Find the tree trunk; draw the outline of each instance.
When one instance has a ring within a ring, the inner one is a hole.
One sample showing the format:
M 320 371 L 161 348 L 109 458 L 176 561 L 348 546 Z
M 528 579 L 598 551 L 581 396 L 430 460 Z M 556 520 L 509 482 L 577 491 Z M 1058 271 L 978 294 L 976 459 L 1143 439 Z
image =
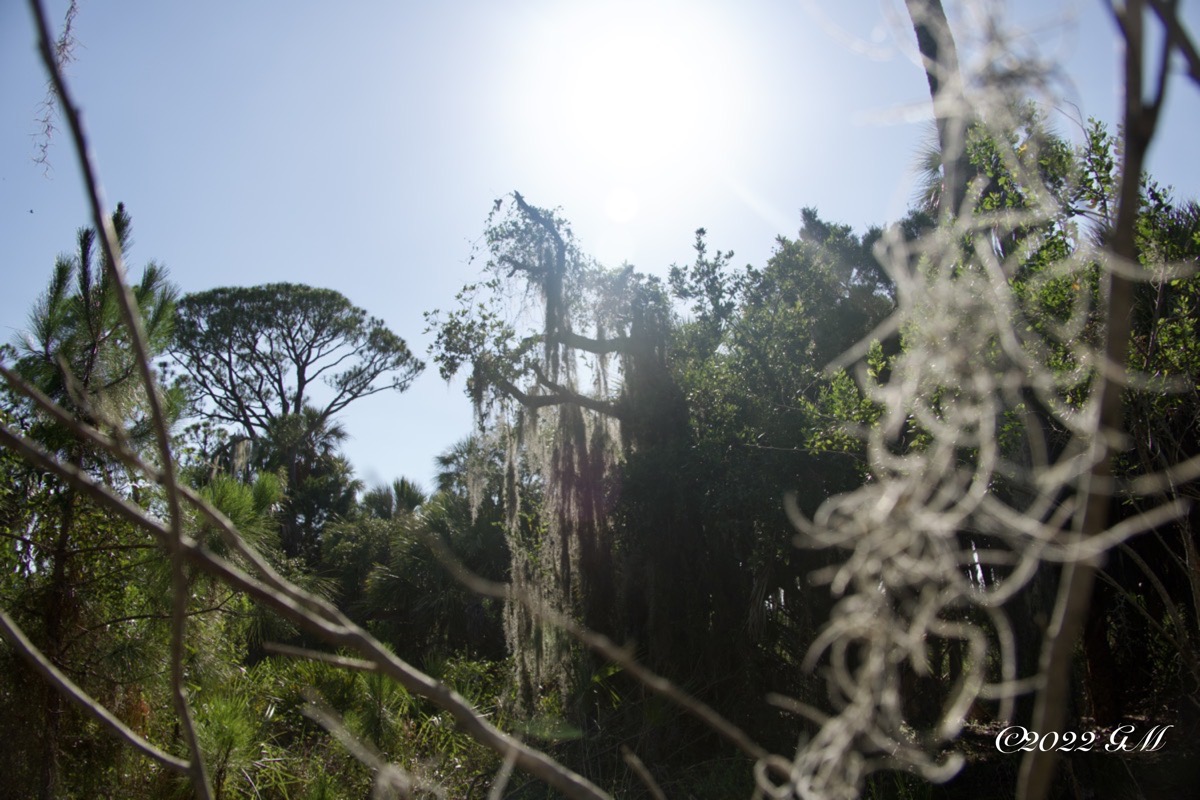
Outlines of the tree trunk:
M 67 487 L 63 496 L 63 514 L 59 531 L 51 556 L 51 579 L 47 591 L 45 606 L 45 652 L 50 661 L 60 668 L 70 607 L 68 576 L 69 549 L 75 509 L 75 490 Z M 45 728 L 39 797 L 43 800 L 55 800 L 58 791 L 62 720 L 65 709 L 62 694 L 47 682 L 44 687 L 45 695 Z M 80 459 L 73 459 L 74 464 L 79 467 Z
M 968 114 L 955 43 L 942 4 L 939 0 L 906 0 L 907 9 L 914 28 L 930 91 L 942 160 L 944 186 L 939 205 L 942 218 L 959 214 L 965 194 L 968 171 L 964 148 Z
M 1115 657 L 1109 641 L 1106 609 L 1110 591 L 1105 583 L 1101 581 L 1093 584 L 1093 591 L 1083 636 L 1083 646 L 1085 655 L 1088 689 L 1095 725 L 1111 726 L 1116 724 L 1122 714 Z

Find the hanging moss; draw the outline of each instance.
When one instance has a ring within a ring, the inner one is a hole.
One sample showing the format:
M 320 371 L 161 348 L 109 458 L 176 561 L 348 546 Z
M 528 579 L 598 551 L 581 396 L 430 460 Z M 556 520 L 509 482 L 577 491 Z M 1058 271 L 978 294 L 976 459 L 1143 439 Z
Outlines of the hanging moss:
M 553 696 L 564 709 L 580 696 L 593 666 L 568 639 L 538 621 L 538 608 L 569 618 L 621 640 L 634 641 L 651 666 L 677 675 L 692 667 L 707 638 L 708 601 L 682 563 L 701 568 L 695 541 L 701 532 L 683 468 L 691 439 L 686 403 L 667 366 L 670 308 L 660 284 L 628 268 L 604 271 L 579 254 L 567 225 L 553 212 L 535 208 L 515 193 L 506 213 L 494 216 L 486 236 L 492 280 L 462 292 L 463 308 L 443 320 L 434 315 L 442 374 L 449 376 L 463 363 L 473 365 L 469 386 L 481 426 L 498 433 L 506 456 L 505 491 L 513 596 L 506 612 L 506 637 L 515 662 L 516 703 L 526 712 L 536 712 L 540 698 Z M 630 469 L 644 474 L 645 480 L 625 481 Z M 527 487 L 536 489 L 538 503 L 525 496 Z

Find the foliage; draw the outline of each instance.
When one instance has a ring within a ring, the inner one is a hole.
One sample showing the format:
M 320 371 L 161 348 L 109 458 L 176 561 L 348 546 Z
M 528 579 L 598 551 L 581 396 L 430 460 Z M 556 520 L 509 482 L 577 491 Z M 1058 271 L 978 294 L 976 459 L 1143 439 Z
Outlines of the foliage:
M 89 227 L 78 231 L 76 254 L 57 258 L 51 281 L 29 317 L 30 332 L 20 342 L 16 372 L 82 420 L 121 435 L 135 442 L 146 440 L 148 429 L 136 374 L 136 364 L 120 314 L 106 258 L 96 253 L 96 232 Z M 177 289 L 168 282 L 166 270 L 151 261 L 132 293 L 143 315 L 152 353 L 162 352 L 171 338 Z M 59 426 L 38 419 L 33 432 L 44 445 L 56 451 L 72 451 L 76 457 L 85 457 L 84 450 Z M 130 217 L 121 203 L 111 219 L 121 247 L 129 248 L 132 228 Z M 177 412 L 182 400 L 177 393 L 168 397 Z
M 249 287 L 226 287 L 188 295 L 179 302 L 174 354 L 200 396 L 210 405 L 204 413 L 216 420 L 241 427 L 251 438 L 266 434 L 272 423 L 290 415 L 300 415 L 312 401 L 312 388 L 319 378 L 333 395 L 315 409 L 308 429 L 326 422 L 356 399 L 387 390 L 404 391 L 423 367 L 399 337 L 336 291 L 284 283 Z
M 281 514 L 283 551 L 291 558 L 303 557 L 312 566 L 319 557 L 324 524 L 352 513 L 360 486 L 337 447 L 347 435 L 333 417 L 357 399 L 387 390 L 404 391 L 424 367 L 396 334 L 335 291 L 284 283 L 247 288 L 214 289 L 186 296 L 181 302 L 173 352 L 186 374 L 185 384 L 205 403 L 199 412 L 209 421 L 236 427 L 233 437 L 214 437 L 217 449 L 205 457 L 244 477 L 275 471 L 284 477 L 285 502 Z M 318 380 L 331 392 L 327 398 L 312 395 Z
M 649 291 L 631 269 L 611 274 L 598 269 L 579 252 L 568 228 L 556 214 L 530 205 L 517 193 L 503 216 L 498 202 L 486 233 L 489 281 L 466 287 L 458 296 L 460 307 L 443 316 L 437 311 L 427 317 L 437 336 L 433 355 L 445 378 L 469 365 L 468 390 L 484 424 L 493 420 L 505 461 L 502 485 L 514 590 L 557 613 L 581 619 L 591 626 L 612 629 L 612 543 L 603 533 L 604 496 L 619 442 L 615 422 L 628 416 L 629 403 L 609 387 L 610 355 L 628 350 Z M 519 603 L 508 604 L 506 635 L 517 664 L 518 703 L 528 710 L 536 706 L 539 692 L 572 694 L 574 675 L 566 642 Z M 541 515 L 531 519 L 522 490 L 531 482 L 542 491 Z M 590 370 L 595 390 L 581 392 L 577 381 Z
M 362 499 L 362 508 L 366 514 L 382 519 L 391 519 L 401 514 L 413 512 L 427 501 L 426 493 L 415 483 L 406 478 L 399 478 L 389 486 L 379 486 L 367 492 Z
M 52 662 L 110 704 L 131 713 L 145 704 L 165 642 L 157 622 L 164 614 L 160 596 L 151 590 L 163 572 L 148 537 L 57 479 L 6 455 L 0 480 L 0 537 L 4 542 L 0 583 L 0 603 L 29 631 Z M 105 257 L 97 257 L 95 230 L 79 230 L 76 254 L 57 258 L 50 284 L 31 314 L 29 333 L 21 343 L 13 373 L 58 403 L 73 418 L 99 428 L 131 448 L 142 447 L 148 436 L 146 401 L 117 303 L 118 286 L 112 281 Z M 13 714 L 8 772 L 45 796 L 57 794 L 60 786 L 97 780 L 114 756 L 113 742 L 97 735 L 51 686 L 30 682 L 32 675 L 22 667 L 5 671 L 3 693 L 10 708 L 29 695 L 44 718 Z M 138 504 L 150 505 L 156 499 L 111 456 L 40 410 L 14 390 L 5 392 L 0 415 L 29 438 Z M 151 353 L 161 350 L 169 340 L 175 291 L 162 268 L 151 263 L 132 293 L 144 317 Z M 110 219 L 120 244 L 128 249 L 132 223 L 122 204 Z
M 357 621 L 391 644 L 401 656 L 429 664 L 457 653 L 471 657 L 497 660 L 505 656 L 499 602 L 476 595 L 457 580 L 433 545 L 433 539 L 464 567 L 489 580 L 505 580 L 509 561 L 502 522 L 496 506 L 472 514 L 467 495 L 441 489 L 417 509 L 404 510 L 387 517 L 369 513 L 331 526 L 323 560 L 323 573 L 336 585 L 341 606 Z M 404 478 L 396 486 L 412 486 Z
M 423 368 L 400 337 L 335 291 L 287 283 L 248 287 L 226 287 L 189 295 L 180 302 L 173 354 L 186 373 L 186 384 L 204 404 L 199 411 L 208 420 L 238 428 L 233 437 L 215 440 L 223 451 L 208 455 L 231 471 L 244 475 L 253 470 L 280 470 L 285 477 L 287 500 L 282 521 L 282 544 L 288 557 L 303 556 L 312 565 L 319 556 L 321 533 L 327 521 L 350 513 L 358 487 L 349 464 L 335 452 L 346 431 L 333 418 L 356 399 L 388 390 L 404 391 Z M 323 383 L 328 395 L 318 398 L 312 390 Z
M 0 599 L 49 659 L 147 741 L 189 758 L 172 689 L 188 698 L 216 797 L 347 797 L 384 792 L 382 759 L 405 768 L 406 794 L 477 795 L 531 750 L 487 726 L 490 718 L 631 795 L 638 754 L 671 794 L 706 797 L 758 789 L 809 797 L 926 796 L 957 767 L 947 742 L 980 716 L 1008 716 L 1019 679 L 1054 680 L 1036 660 L 1044 633 L 1050 666 L 1068 664 L 1073 638 L 1051 596 L 1052 580 L 1090 573 L 1092 557 L 1108 549 L 1077 660 L 1084 690 L 1071 697 L 1100 721 L 1196 699 L 1200 630 L 1196 494 L 1200 209 L 1137 173 L 1140 127 L 1118 143 L 1094 122 L 1077 148 L 1050 131 L 1035 106 L 1011 98 L 966 114 L 952 38 L 938 0 L 907 2 L 934 98 L 938 141 L 926 203 L 891 228 L 857 233 L 805 209 L 796 239 L 782 238 L 767 265 L 739 270 L 697 230 L 693 264 L 672 267 L 665 283 L 628 267 L 606 270 L 581 254 L 560 214 L 531 206 L 517 193 L 488 219 L 486 274 L 448 315 L 431 314 L 443 376 L 467 369 L 480 431 L 443 454 L 432 495 L 403 478 L 358 499 L 335 414 L 359 396 L 406 387 L 420 369 L 402 341 L 335 292 L 285 285 L 211 291 L 185 299 L 176 349 L 189 378 L 164 397 L 172 410 L 190 386 L 208 406 L 185 475 L 199 487 L 197 513 L 174 514 L 182 492 L 161 497 L 144 444 L 150 423 L 114 293 L 121 281 L 95 272 L 94 233 L 80 232 L 77 255 L 60 259 L 23 346 L 0 412 L 6 442 L 38 442 L 60 459 L 47 471 L 0 450 Z M 181 796 L 199 787 L 131 760 L 5 650 L 0 650 L 0 718 L 10 741 L 0 767 L 44 796 Z M 156 353 L 170 336 L 173 292 L 153 266 L 134 291 Z M 795 724 L 779 708 L 801 712 L 815 723 L 789 763 L 713 716 L 715 708 L 774 752 L 794 752 Z M 201 569 L 167 571 L 147 531 L 160 533 Z M 53 418 L 16 390 L 22 379 L 54 399 L 77 424 Z M 459 584 L 447 560 L 507 590 L 483 599 Z M 595 797 L 583 780 L 551 762 L 539 776 Z M 166 596 L 174 589 L 187 622 L 167 622 Z M 624 643 L 623 651 L 592 634 L 566 635 L 585 625 Z M 112 223 L 127 246 L 129 220 L 121 206 Z M 297 582 L 338 595 L 338 612 Z M 116 444 L 82 436 L 81 422 L 102 429 Z M 173 686 L 161 666 L 173 660 L 187 685 Z M 1127 315 L 1114 300 L 1135 277 Z M 747 758 L 732 757 L 713 731 L 737 743 Z M 684 687 L 683 701 L 643 664 Z M 332 400 L 308 391 L 324 375 Z M 342 650 L 304 653 L 319 638 Z M 1108 505 L 1115 526 L 1092 521 Z M 157 521 L 180 521 L 186 540 Z

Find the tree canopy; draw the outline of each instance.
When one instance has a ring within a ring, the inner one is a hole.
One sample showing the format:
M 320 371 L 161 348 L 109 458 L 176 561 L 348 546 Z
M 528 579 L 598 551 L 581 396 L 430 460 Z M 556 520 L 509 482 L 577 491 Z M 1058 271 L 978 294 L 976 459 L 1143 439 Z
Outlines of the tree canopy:
M 111 688 L 123 681 L 127 698 L 141 698 L 146 674 L 136 661 L 162 659 L 164 640 L 149 621 L 164 614 L 162 596 L 140 587 L 153 586 L 162 572 L 149 537 L 61 480 L 7 457 L 0 464 L 0 604 L 13 611 L 54 663 L 114 702 L 121 692 Z M 49 284 L 30 316 L 28 334 L 16 344 L 17 359 L 13 373 L 64 409 L 66 419 L 99 429 L 139 452 L 149 439 L 145 392 L 118 305 L 118 291 L 108 258 L 99 252 L 95 228 L 80 228 L 74 253 L 57 257 Z M 78 739 L 86 724 L 57 691 L 17 674 L 18 694 L 11 694 L 12 684 L 0 691 L 0 712 L 13 725 L 6 737 L 13 744 L 0 766 L 9 779 L 46 798 L 60 797 L 66 786 L 96 783 L 105 754 L 73 752 L 68 743 Z M 13 391 L 11 378 L 1 394 L 0 420 L 9 421 L 42 447 L 112 489 L 148 501 L 117 458 L 66 422 L 46 414 L 29 395 Z M 144 318 L 150 354 L 159 355 L 170 339 L 176 289 L 167 279 L 165 269 L 151 262 L 131 292 Z M 127 252 L 131 239 L 132 221 L 124 206 L 119 204 L 110 221 L 118 242 Z M 41 720 L 13 706 L 23 691 L 23 703 L 42 710 Z M 175 392 L 168 392 L 168 410 L 178 413 L 180 406 Z
M 202 416 L 210 422 L 234 426 L 231 439 L 211 458 L 232 471 L 282 470 L 286 478 L 286 498 L 281 534 L 285 554 L 315 561 L 321 552 L 321 533 L 327 521 L 349 513 L 357 486 L 350 467 L 335 451 L 345 434 L 336 421 L 336 415 L 358 399 L 385 391 L 404 391 L 424 367 L 401 338 L 335 290 L 286 283 L 247 287 L 225 287 L 185 296 L 178 304 L 173 354 L 183 369 Z
M 357 399 L 384 391 L 404 391 L 424 367 L 410 352 L 404 340 L 335 290 L 285 283 L 249 287 L 225 287 L 187 295 L 178 304 L 173 352 L 200 397 L 209 405 L 206 412 L 212 419 L 239 426 L 253 439 L 265 434 L 277 419 L 299 414 L 311 404 L 315 410 L 314 424 L 324 423 Z M 330 396 L 317 398 L 313 389 L 323 383 Z
M 406 388 L 422 367 L 401 339 L 335 291 L 287 284 L 205 291 L 179 302 L 158 266 L 127 288 L 117 255 L 130 241 L 125 208 L 78 233 L 76 253 L 60 258 L 36 308 L 0 397 L 0 671 L 0 772 L 44 797 L 183 796 L 182 774 L 197 797 L 510 796 L 629 797 L 793 797 L 815 800 L 921 796 L 978 797 L 981 784 L 1032 800 L 1093 793 L 1181 796 L 1200 780 L 1195 741 L 1200 733 L 1200 432 L 1200 210 L 1140 172 L 1161 101 L 1129 91 L 1125 130 L 1116 138 L 1092 121 L 1077 145 L 1058 137 L 1008 73 L 968 92 L 940 0 L 906 0 L 934 107 L 937 141 L 919 204 L 898 222 L 859 233 L 806 208 L 766 262 L 739 269 L 697 229 L 692 264 L 671 266 L 665 282 L 628 264 L 608 269 L 583 254 L 561 213 L 534 206 L 515 191 L 486 221 L 484 276 L 429 319 L 443 376 L 466 372 L 478 430 L 442 454 L 435 492 L 401 478 L 360 495 L 337 414 L 359 397 Z M 169 342 L 187 377 L 171 387 L 239 439 L 218 459 L 172 471 L 170 433 L 179 404 L 161 404 L 150 364 Z M 1141 3 L 1120 11 L 1131 86 L 1141 88 Z M 1195 49 L 1172 28 L 1173 6 L 1153 4 L 1165 27 L 1162 82 L 1176 46 L 1200 77 Z M 1126 722 L 1150 745 L 1178 727 L 1162 756 L 1113 750 Z M 149 759 L 136 765 L 84 713 Z M 1029 751 L 1018 776 L 1005 744 Z M 1073 766 L 1055 778 L 1052 753 L 1061 750 Z M 160 448 L 141 446 L 152 427 Z

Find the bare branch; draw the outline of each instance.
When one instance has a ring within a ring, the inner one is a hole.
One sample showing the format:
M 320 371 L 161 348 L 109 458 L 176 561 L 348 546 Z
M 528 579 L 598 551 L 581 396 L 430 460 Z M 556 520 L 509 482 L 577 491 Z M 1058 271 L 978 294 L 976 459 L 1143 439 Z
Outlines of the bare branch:
M 346 669 L 365 672 L 379 672 L 379 666 L 373 662 L 359 659 L 352 659 L 336 655 L 274 642 L 267 642 L 262 646 L 266 652 L 301 659 L 320 662 Z
M 616 403 L 584 395 L 545 379 L 543 375 L 539 375 L 539 382 L 554 392 L 553 394 L 530 394 L 523 391 L 510 381 L 499 377 L 492 379 L 496 387 L 525 407 L 531 409 L 567 404 L 574 404 L 619 419 L 622 415 L 620 408 Z
M 4 610 L 0 608 L 0 630 L 19 653 L 55 688 L 117 737 L 138 751 L 173 771 L 187 774 L 192 770 L 188 762 L 166 753 L 144 739 L 114 716 L 103 706 L 56 668 L 29 640 Z
M 606 355 L 614 353 L 628 353 L 633 342 L 628 336 L 622 336 L 602 339 L 586 337 L 572 331 L 560 331 L 552 334 L 551 338 L 556 342 L 566 346 L 582 350 L 598 355 Z
M 1200 682 L 1200 663 L 1189 640 L 1189 632 L 1180 609 L 1171 597 L 1169 592 L 1160 579 L 1142 557 L 1127 544 L 1121 544 L 1120 548 L 1123 554 L 1136 564 L 1148 580 L 1158 596 L 1177 634 L 1170 634 L 1155 620 L 1145 610 L 1141 604 L 1133 604 L 1157 629 L 1173 641 L 1181 656 L 1186 662 L 1194 677 Z
M 1177 14 L 1178 3 L 1161 0 L 1147 0 L 1149 5 L 1165 26 L 1170 44 L 1177 48 L 1184 58 L 1187 65 L 1188 76 L 1200 87 L 1200 52 L 1188 33 L 1184 28 Z
M 424 536 L 424 540 L 444 566 L 464 585 L 478 594 L 521 603 L 536 617 L 562 629 L 607 660 L 619 665 L 644 686 L 674 703 L 704 723 L 747 755 L 759 761 L 768 759 L 768 752 L 750 738 L 747 734 L 708 705 L 684 692 L 667 679 L 653 672 L 638 661 L 629 648 L 619 646 L 606 636 L 581 625 L 569 617 L 556 612 L 531 598 L 512 591 L 510 585 L 493 582 L 477 575 L 466 568 L 437 536 Z
M 355 649 L 380 665 L 381 671 L 450 712 L 468 734 L 501 754 L 515 753 L 514 763 L 572 798 L 605 798 L 604 792 L 539 751 L 533 750 L 498 730 L 453 691 L 403 662 L 328 604 L 310 596 L 298 602 L 306 594 L 279 580 L 290 591 L 278 592 L 204 550 L 183 535 L 179 497 L 185 494 L 176 482 L 164 417 L 151 369 L 145 334 L 123 271 L 121 256 L 109 218 L 105 215 L 82 124 L 51 53 L 45 14 L 37 0 L 30 0 L 39 27 L 43 57 L 69 121 L 91 203 L 96 229 L 103 232 L 102 244 L 116 284 L 121 289 L 118 296 L 147 395 L 163 465 L 153 476 L 164 485 L 171 517 L 167 527 L 148 517 L 142 509 L 117 496 L 73 465 L 62 463 L 0 422 L 0 441 L 123 517 L 153 533 L 171 554 L 176 603 L 172 645 L 173 685 L 182 732 L 194 757 L 188 766 L 197 797 L 212 797 L 182 683 L 181 654 L 186 594 L 183 567 L 185 561 L 251 595 L 254 599 L 333 645 Z M 241 539 L 227 522 L 210 508 L 206 513 L 234 541 Z M 78 431 L 85 427 L 72 420 L 66 424 Z M 265 567 L 259 559 L 251 559 L 256 566 Z M 199 509 L 208 505 L 196 498 Z M 241 553 L 251 552 L 242 544 Z
M 1124 374 L 1128 354 L 1134 298 L 1134 281 L 1117 270 L 1109 270 L 1107 321 L 1102 367 L 1096 374 L 1093 397 L 1098 398 L 1097 427 L 1089 452 L 1090 474 L 1084 479 L 1082 513 L 1076 519 L 1077 530 L 1085 538 L 1099 537 L 1108 526 L 1110 493 L 1101 488 L 1111 483 L 1113 446 L 1124 426 L 1123 382 L 1113 377 Z M 1118 16 L 1125 38 L 1124 135 L 1118 215 L 1111 242 L 1111 258 L 1122 264 L 1137 264 L 1136 226 L 1141 207 L 1140 185 L 1145 155 L 1154 134 L 1168 72 L 1163 68 L 1156 99 L 1148 108 L 1143 100 L 1144 16 L 1142 0 L 1129 0 Z M 1087 615 L 1094 581 L 1095 561 L 1087 560 L 1065 564 L 1054 611 L 1045 635 L 1041 665 L 1046 682 L 1039 693 L 1032 726 L 1039 731 L 1060 730 L 1064 724 L 1070 677 L 1071 656 Z M 1022 763 L 1018 791 L 1023 800 L 1041 800 L 1049 795 L 1058 753 L 1031 751 Z
M 328 603 L 288 584 L 284 592 L 277 591 L 184 537 L 181 544 L 184 556 L 189 564 L 237 589 L 244 591 L 258 603 L 331 645 L 353 651 L 378 665 L 378 670 L 451 714 L 466 733 L 497 753 L 516 752 L 515 765 L 572 798 L 595 800 L 609 796 L 586 779 L 566 768 L 545 754 L 520 742 L 496 728 L 456 692 L 406 663 Z M 0 443 L 16 451 L 32 464 L 53 473 L 122 517 L 154 534 L 164 547 L 172 540 L 170 530 L 139 507 L 120 497 L 73 465 L 62 463 L 0 421 Z M 221 518 L 214 510 L 211 517 Z
M 183 567 L 183 544 L 182 519 L 169 435 L 153 371 L 145 330 L 136 299 L 126 279 L 120 246 L 111 218 L 105 210 L 99 181 L 94 169 L 87 139 L 79 113 L 72 100 L 57 56 L 52 47 L 47 19 L 39 0 L 31 0 L 31 7 L 36 20 L 44 66 L 50 75 L 73 138 L 90 204 L 94 223 L 116 293 L 123 320 L 129 332 L 129 343 L 138 366 L 161 459 L 161 471 L 170 517 L 170 539 L 168 546 L 172 560 L 172 577 L 175 601 L 172 636 L 172 687 L 182 733 L 192 757 L 190 765 L 194 790 L 199 798 L 207 800 L 212 793 L 183 684 L 184 629 L 186 624 L 187 585 Z
M 224 543 L 251 566 L 256 576 L 275 591 L 285 595 L 314 613 L 325 614 L 325 607 L 317 603 L 312 596 L 296 588 L 283 578 L 252 548 L 247 545 L 228 518 L 201 498 L 194 490 L 184 485 L 178 485 L 177 490 L 201 515 L 204 519 L 216 528 Z M 132 470 L 140 472 L 156 483 L 162 483 L 162 476 L 157 468 L 146 463 L 122 443 L 113 439 L 89 425 L 82 423 L 11 370 L 0 364 L 0 372 L 12 388 L 32 400 L 38 408 L 52 416 L 56 421 L 115 458 Z
M 305 691 L 307 705 L 302 709 L 303 713 L 335 737 L 355 759 L 374 772 L 374 797 L 384 797 L 386 792 L 395 797 L 409 797 L 417 781 L 403 769 L 386 761 L 377 749 L 347 729 L 343 721 L 330 706 L 312 690 Z M 421 783 L 420 789 L 435 790 L 434 786 Z
M 488 796 L 488 800 L 502 800 L 504 791 L 511 776 L 515 759 L 515 753 L 510 751 L 505 757 L 501 767 L 493 784 Z
M 627 746 L 622 743 L 621 748 L 622 757 L 626 764 L 632 769 L 655 800 L 666 800 L 666 796 L 654 778 L 640 758 Z

